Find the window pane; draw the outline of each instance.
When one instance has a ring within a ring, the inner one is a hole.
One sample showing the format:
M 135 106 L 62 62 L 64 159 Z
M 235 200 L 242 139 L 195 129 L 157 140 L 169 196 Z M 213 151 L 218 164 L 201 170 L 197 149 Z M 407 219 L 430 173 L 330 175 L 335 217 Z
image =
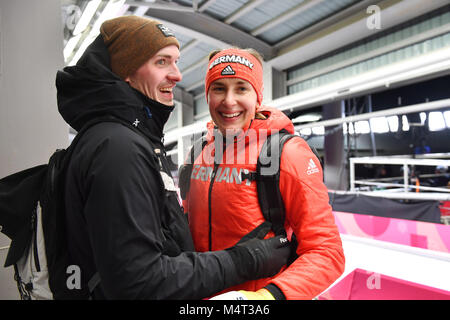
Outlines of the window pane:
M 385 133 L 389 131 L 388 121 L 387 121 L 386 117 L 377 117 L 375 118 L 371 118 L 370 121 L 370 125 L 372 132 L 377 133 Z
M 318 127 L 314 127 L 312 128 L 312 132 L 316 135 L 324 135 L 324 127 L 322 126 Z
M 308 136 L 311 135 L 311 128 L 304 128 L 300 130 L 300 134 L 304 136 Z
M 436 131 L 441 130 L 446 128 L 445 123 L 443 115 L 441 112 L 430 112 L 429 115 L 429 127 L 430 131 Z
M 422 125 L 425 124 L 427 116 L 425 112 L 420 112 L 419 116 L 420 114 L 421 123 Z
M 409 123 L 407 118 L 406 115 L 402 115 L 402 130 L 405 131 L 409 131 Z
M 391 132 L 397 132 L 398 130 L 399 125 L 399 121 L 398 116 L 390 116 L 386 118 L 389 124 L 389 127 Z
M 443 113 L 446 123 L 447 127 L 450 128 L 450 111 L 446 111 Z
M 370 129 L 369 122 L 365 120 L 361 121 L 359 121 L 355 123 L 355 133 L 360 134 L 365 134 L 370 133 Z

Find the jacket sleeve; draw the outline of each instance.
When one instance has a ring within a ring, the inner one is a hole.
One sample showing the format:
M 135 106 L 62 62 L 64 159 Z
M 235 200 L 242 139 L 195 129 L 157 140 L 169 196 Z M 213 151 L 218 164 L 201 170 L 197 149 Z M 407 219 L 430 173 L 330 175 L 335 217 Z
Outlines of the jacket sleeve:
M 203 253 L 185 252 L 173 258 L 163 254 L 163 235 L 161 231 L 161 202 L 164 197 L 159 167 L 153 158 L 146 140 L 136 135 L 131 141 L 129 136 L 118 134 L 112 137 L 106 137 L 95 146 L 83 165 L 85 200 L 84 214 L 96 267 L 101 279 L 100 286 L 108 299 L 200 299 L 211 295 L 231 285 L 236 284 L 235 267 L 228 253 L 223 251 Z
M 286 211 L 286 223 L 287 231 L 290 227 L 296 236 L 298 241 L 297 253 L 299 256 L 290 266 L 271 281 L 281 290 L 287 299 L 312 299 L 331 285 L 344 271 L 345 260 L 341 241 L 329 201 L 327 189 L 323 182 L 323 175 L 320 162 L 303 139 L 293 138 L 288 141 L 284 147 L 281 158 L 280 187 Z

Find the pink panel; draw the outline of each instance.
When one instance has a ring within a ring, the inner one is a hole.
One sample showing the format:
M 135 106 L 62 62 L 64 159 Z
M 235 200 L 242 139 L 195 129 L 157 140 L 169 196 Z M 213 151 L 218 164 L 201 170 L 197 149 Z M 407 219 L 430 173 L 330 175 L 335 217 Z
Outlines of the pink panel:
M 340 232 L 344 234 L 348 234 L 361 237 L 369 238 L 406 245 L 438 251 L 446 252 L 450 252 L 450 226 L 425 222 L 402 219 L 372 216 L 368 215 L 340 212 L 333 212 Z
M 435 288 L 412 282 L 360 269 L 356 269 L 335 285 L 324 293 L 318 297 L 321 300 L 329 299 L 338 300 L 450 300 L 450 292 L 448 291 Z

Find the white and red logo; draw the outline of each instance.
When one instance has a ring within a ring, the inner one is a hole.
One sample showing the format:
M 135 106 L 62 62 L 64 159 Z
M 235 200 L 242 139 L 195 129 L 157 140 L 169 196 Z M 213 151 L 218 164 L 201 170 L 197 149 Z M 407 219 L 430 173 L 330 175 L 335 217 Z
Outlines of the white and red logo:
M 320 172 L 319 171 L 319 170 L 316 165 L 312 159 L 311 160 L 310 158 L 309 163 L 307 170 L 307 174 L 310 175 L 316 173 Z

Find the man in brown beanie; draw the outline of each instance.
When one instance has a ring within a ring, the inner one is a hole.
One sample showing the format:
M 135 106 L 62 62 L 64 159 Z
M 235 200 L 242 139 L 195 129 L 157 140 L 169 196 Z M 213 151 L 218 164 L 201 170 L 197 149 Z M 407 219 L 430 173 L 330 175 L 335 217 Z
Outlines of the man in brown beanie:
M 105 22 L 101 27 L 101 33 L 110 54 L 111 64 L 111 70 L 118 75 L 136 89 L 143 93 L 148 97 L 155 100 L 168 105 L 173 105 L 173 99 L 172 89 L 178 81 L 181 81 L 181 75 L 176 65 L 179 57 L 179 44 L 173 33 L 166 27 L 156 21 L 134 16 L 115 18 Z
M 84 129 L 78 140 L 67 170 L 65 186 L 65 217 L 70 258 L 81 269 L 81 290 L 85 296 L 97 299 L 201 299 L 212 295 L 228 287 L 253 279 L 273 276 L 287 261 L 290 249 L 278 241 L 261 239 L 270 229 L 264 225 L 235 246 L 223 251 L 195 253 L 186 217 L 180 207 L 162 140 L 164 126 L 173 108 L 173 87 L 182 79 L 177 63 L 180 54 L 178 41 L 170 30 L 159 22 L 142 17 L 126 16 L 103 22 L 100 34 L 87 49 L 76 65 L 58 71 L 56 80 L 59 111 L 68 124 L 78 131 Z

